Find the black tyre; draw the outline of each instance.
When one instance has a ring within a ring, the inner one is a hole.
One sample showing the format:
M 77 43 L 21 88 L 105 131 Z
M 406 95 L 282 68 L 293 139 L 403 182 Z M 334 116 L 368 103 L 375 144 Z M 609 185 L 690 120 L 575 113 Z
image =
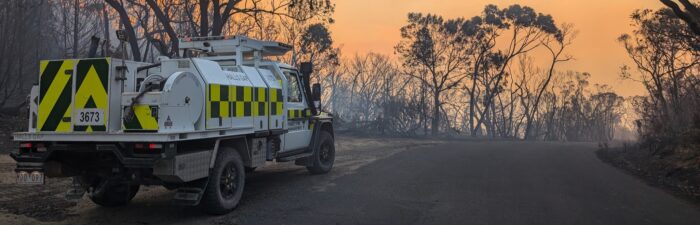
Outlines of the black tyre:
M 140 189 L 140 185 L 136 184 L 130 184 L 126 182 L 112 184 L 110 183 L 104 184 L 102 185 L 106 185 L 101 192 L 97 193 L 92 193 L 89 197 L 94 203 L 104 207 L 113 207 L 122 206 L 128 204 L 134 197 Z
M 239 203 L 243 192 L 245 181 L 245 171 L 242 159 L 237 151 L 232 148 L 222 148 L 219 152 L 213 169 L 210 175 L 209 180 L 200 205 L 204 212 L 216 215 L 220 215 L 225 214 L 233 210 Z
M 327 173 L 332 169 L 334 162 L 335 157 L 335 153 L 334 140 L 332 135 L 328 132 L 322 131 L 319 137 L 319 144 L 318 149 L 315 150 L 313 155 L 310 160 L 312 160 L 312 166 L 307 166 L 307 170 L 312 174 L 323 174 Z

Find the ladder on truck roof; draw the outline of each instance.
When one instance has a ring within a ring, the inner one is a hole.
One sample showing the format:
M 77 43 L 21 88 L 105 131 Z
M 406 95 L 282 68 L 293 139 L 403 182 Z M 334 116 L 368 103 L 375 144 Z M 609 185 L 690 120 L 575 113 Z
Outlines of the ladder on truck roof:
M 283 43 L 272 41 L 264 41 L 252 39 L 245 36 L 236 35 L 234 36 L 222 36 L 194 37 L 180 38 L 179 41 L 180 54 L 185 56 L 185 52 L 193 50 L 204 53 L 208 56 L 229 56 L 236 60 L 236 62 L 243 62 L 243 59 L 248 58 L 253 58 L 253 60 L 262 60 L 262 57 L 271 56 L 282 56 L 291 50 L 292 46 Z

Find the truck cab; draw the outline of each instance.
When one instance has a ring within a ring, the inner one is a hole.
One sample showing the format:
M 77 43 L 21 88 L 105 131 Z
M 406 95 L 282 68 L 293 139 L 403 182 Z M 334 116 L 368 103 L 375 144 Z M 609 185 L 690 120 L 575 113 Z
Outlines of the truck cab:
M 229 212 L 239 203 L 245 183 L 246 172 L 276 162 L 293 162 L 308 169 L 311 174 L 324 174 L 332 169 L 335 153 L 332 115 L 320 110 L 320 87 L 308 83 L 313 66 L 303 62 L 300 68 L 268 59 L 285 54 L 291 47 L 277 42 L 253 40 L 243 36 L 184 38 L 180 40 L 180 58 L 160 57 L 157 63 L 145 63 L 113 58 L 42 60 L 37 84 L 32 89 L 30 96 L 29 131 L 14 133 L 14 140 L 19 142 L 19 149 L 11 155 L 17 162 L 18 183 L 42 185 L 47 177 L 72 177 L 75 185 L 65 194 L 69 198 L 79 198 L 86 194 L 98 205 L 114 206 L 127 204 L 142 185 L 161 185 L 176 191 L 174 202 L 184 205 L 198 205 L 207 212 L 218 215 Z

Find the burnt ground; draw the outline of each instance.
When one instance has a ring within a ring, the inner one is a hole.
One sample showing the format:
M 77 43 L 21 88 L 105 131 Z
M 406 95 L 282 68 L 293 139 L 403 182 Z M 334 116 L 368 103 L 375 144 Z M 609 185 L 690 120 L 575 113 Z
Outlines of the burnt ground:
M 13 160 L 4 154 L 0 159 L 0 211 L 10 215 L 4 215 L 6 218 L 11 215 L 20 215 L 35 219 L 39 221 L 62 221 L 70 216 L 69 209 L 77 205 L 75 201 L 68 201 L 63 197 L 67 187 L 71 184 L 71 179 L 48 179 L 45 186 L 24 186 L 15 184 L 14 170 L 15 164 Z M 0 215 L 0 222 L 2 222 L 2 215 Z
M 661 156 L 653 154 L 648 149 L 641 149 L 633 145 L 623 147 L 609 148 L 600 149 L 596 152 L 597 156 L 603 161 L 621 169 L 627 173 L 640 179 L 649 185 L 663 189 L 679 198 L 684 199 L 697 205 L 700 205 L 700 170 L 696 165 L 700 165 L 700 158 L 688 157 L 681 157 L 673 155 Z
M 170 205 L 173 192 L 157 187 L 144 187 L 129 206 L 116 208 L 100 208 L 86 199 L 76 202 L 61 200 L 62 193 L 70 183 L 66 180 L 49 180 L 49 185 L 44 187 L 22 187 L 11 184 L 14 178 L 9 172 L 11 165 L 2 160 L 0 224 L 305 224 L 635 224 L 700 224 L 700 209 L 693 205 L 599 160 L 596 156 L 597 145 L 588 143 L 564 143 L 460 141 L 360 138 L 342 136 L 337 142 L 338 151 L 335 169 L 329 174 L 314 176 L 308 174 L 305 169 L 288 164 L 275 164 L 250 174 L 246 180 L 246 189 L 240 206 L 232 213 L 222 216 L 210 216 L 199 212 L 196 208 Z
M 17 144 L 12 141 L 12 133 L 16 131 L 26 131 L 28 123 L 27 121 L 27 117 L 23 115 L 15 116 L 6 116 L 0 114 L 0 154 L 8 154 L 15 148 Z M 0 160 L 0 164 L 4 162 Z

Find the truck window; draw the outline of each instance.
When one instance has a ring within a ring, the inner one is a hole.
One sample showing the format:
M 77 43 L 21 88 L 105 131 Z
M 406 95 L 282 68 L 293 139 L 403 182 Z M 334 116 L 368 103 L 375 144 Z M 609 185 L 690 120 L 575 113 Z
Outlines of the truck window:
M 302 102 L 301 91 L 299 82 L 298 78 L 295 73 L 291 72 L 284 72 L 285 76 L 288 82 L 288 92 L 287 94 L 288 98 L 288 102 Z

